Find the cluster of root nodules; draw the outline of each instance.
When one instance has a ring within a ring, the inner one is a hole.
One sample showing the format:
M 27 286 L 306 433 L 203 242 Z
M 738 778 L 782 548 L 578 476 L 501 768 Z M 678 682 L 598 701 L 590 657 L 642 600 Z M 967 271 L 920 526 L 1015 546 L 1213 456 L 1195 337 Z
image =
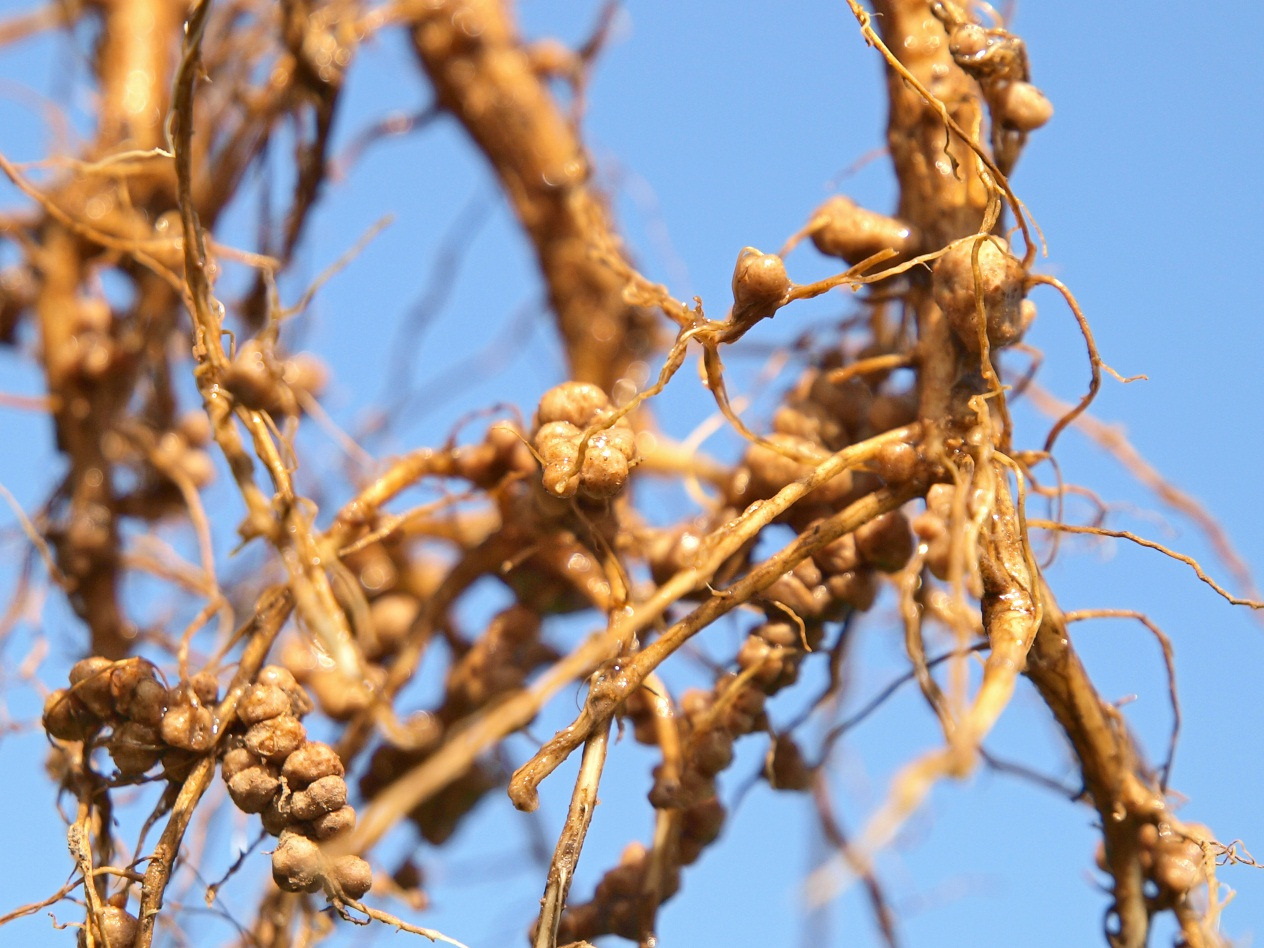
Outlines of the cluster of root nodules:
M 326 859 L 319 844 L 352 831 L 356 821 L 355 809 L 349 805 L 344 764 L 336 751 L 326 743 L 308 740 L 300 718 L 312 709 L 312 701 L 287 669 L 269 665 L 242 695 L 236 712 L 243 731 L 228 738 L 220 770 L 232 800 L 244 813 L 259 813 L 264 829 L 279 840 L 272 856 L 272 876 L 278 886 L 286 892 L 316 892 L 323 889 L 338 897 L 358 899 L 368 891 L 373 880 L 367 861 L 353 854 Z
M 173 687 L 167 687 L 155 665 L 141 658 L 112 661 L 96 656 L 77 662 L 69 672 L 69 687 L 52 692 L 46 699 L 43 717 L 44 728 L 51 737 L 105 748 L 122 781 L 139 780 L 161 763 L 163 778 L 177 783 L 185 778 L 193 761 L 214 749 L 219 731 L 215 713 L 220 690 L 215 677 L 204 671 Z
M 49 737 L 83 747 L 76 761 L 86 775 L 94 748 L 103 747 L 114 766 L 109 787 L 161 779 L 178 791 L 199 759 L 216 759 L 230 799 L 244 813 L 259 814 L 265 831 L 279 838 L 272 855 L 273 879 L 284 892 L 325 892 L 338 899 L 359 899 L 370 889 L 372 878 L 368 862 L 353 854 L 325 858 L 320 844 L 352 831 L 357 814 L 349 804 L 342 760 L 330 745 L 308 739 L 301 719 L 312 710 L 313 703 L 288 669 L 266 665 L 237 698 L 233 719 L 223 719 L 217 677 L 204 670 L 169 688 L 156 666 L 140 657 L 116 661 L 93 657 L 72 666 L 67 688 L 55 690 L 46 699 L 42 722 Z M 117 928 L 106 943 L 126 947 L 135 938 L 135 917 L 126 912 L 127 890 L 114 894 L 97 920 L 98 928 Z

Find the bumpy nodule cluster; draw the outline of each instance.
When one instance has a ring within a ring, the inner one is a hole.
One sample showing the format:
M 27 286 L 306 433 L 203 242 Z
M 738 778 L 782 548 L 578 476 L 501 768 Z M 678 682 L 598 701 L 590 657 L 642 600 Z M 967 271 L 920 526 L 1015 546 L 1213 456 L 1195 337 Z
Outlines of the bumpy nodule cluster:
M 165 779 L 175 782 L 183 780 L 196 760 L 213 747 L 218 730 L 214 708 L 218 699 L 218 686 L 214 676 L 204 671 L 169 689 L 160 679 L 156 666 L 140 657 L 115 662 L 99 656 L 83 659 L 70 668 L 67 688 L 54 690 L 45 700 L 42 723 L 48 736 L 61 740 L 104 744 L 122 780 L 138 780 L 161 762 Z M 127 892 L 112 895 L 91 924 L 96 943 L 126 948 L 135 942 L 140 921 L 127 910 Z
M 346 855 L 328 860 L 318 844 L 352 830 L 356 820 L 354 808 L 349 805 L 344 765 L 335 750 L 325 743 L 308 740 L 300 718 L 312 709 L 311 700 L 288 669 L 268 665 L 243 694 L 237 714 L 246 731 L 230 738 L 220 771 L 233 801 L 243 812 L 259 814 L 265 830 L 279 839 L 272 856 L 273 877 L 279 888 L 289 892 L 314 892 L 326 887 L 332 894 L 358 899 L 369 890 L 373 879 L 367 862 L 358 856 Z
M 533 441 L 541 461 L 543 486 L 550 495 L 560 498 L 578 497 L 593 501 L 605 501 L 617 495 L 626 485 L 635 455 L 634 433 L 626 420 L 620 418 L 595 433 L 583 444 L 584 430 L 607 422 L 613 411 L 608 396 L 598 387 L 588 383 L 568 382 L 552 388 L 542 396 L 536 414 Z
M 45 701 L 43 721 L 46 732 L 52 737 L 70 741 L 94 741 L 104 734 L 103 742 L 122 778 L 139 778 L 162 761 L 166 778 L 181 781 L 194 760 L 213 746 L 217 732 L 214 707 L 218 699 L 218 686 L 214 676 L 204 671 L 170 689 L 160 680 L 157 668 L 145 659 L 133 658 L 115 662 L 102 657 L 89 657 L 76 663 L 69 672 L 69 688 L 53 691 Z
M 221 773 L 233 802 L 246 813 L 259 814 L 267 831 L 280 839 L 273 857 L 273 878 L 286 892 L 316 891 L 326 885 L 333 894 L 358 899 L 368 891 L 372 880 L 368 863 L 352 854 L 326 861 L 317 845 L 355 827 L 355 810 L 348 804 L 344 768 L 336 752 L 326 744 L 308 740 L 301 718 L 313 708 L 311 700 L 290 672 L 279 666 L 266 666 L 246 689 L 237 706 L 237 726 L 217 745 L 222 725 L 217 716 L 218 686 L 214 675 L 203 671 L 170 689 L 161 682 L 156 666 L 138 657 L 116 662 L 93 656 L 74 664 L 69 674 L 69 687 L 48 695 L 42 720 L 49 736 L 65 741 L 103 742 L 122 779 L 140 778 L 161 762 L 166 780 L 182 781 L 198 757 L 223 750 Z M 114 906 L 100 924 L 123 925 L 124 906 Z M 127 945 L 130 941 L 112 937 L 108 944 Z

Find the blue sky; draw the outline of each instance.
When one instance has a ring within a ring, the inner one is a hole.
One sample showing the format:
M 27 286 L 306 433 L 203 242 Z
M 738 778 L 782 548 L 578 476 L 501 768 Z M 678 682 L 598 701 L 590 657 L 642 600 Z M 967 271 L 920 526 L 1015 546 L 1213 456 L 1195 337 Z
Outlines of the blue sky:
M 1264 410 L 1257 275 L 1264 220 L 1259 154 L 1264 153 L 1256 67 L 1264 4 L 1228 1 L 1201 18 L 1179 4 L 1100 3 L 1020 4 L 1012 25 L 1027 40 L 1035 81 L 1056 105 L 1054 121 L 1033 136 L 1012 180 L 1050 244 L 1041 268 L 1070 284 L 1092 323 L 1103 357 L 1123 373 L 1150 376 L 1127 387 L 1108 381 L 1095 407 L 1169 478 L 1205 502 L 1250 564 L 1264 564 L 1264 520 L 1259 482 Z M 892 206 L 895 187 L 881 155 L 846 173 L 884 141 L 881 69 L 841 2 L 629 3 L 592 80 L 585 132 L 631 248 L 649 276 L 722 312 L 735 256 L 745 244 L 775 250 L 827 195 L 840 190 L 876 210 Z M 437 260 L 451 286 L 445 309 L 414 344 L 415 379 L 468 358 L 485 367 L 431 389 L 373 449 L 382 454 L 441 441 L 463 413 L 501 400 L 527 405 L 561 377 L 562 362 L 544 326 L 517 332 L 540 293 L 528 253 L 488 176 L 452 123 L 376 145 L 347 179 L 328 190 L 287 291 L 291 297 L 388 211 L 395 220 L 317 299 L 296 340 L 326 357 L 335 377 L 325 404 L 336 420 L 354 431 L 378 397 L 400 341 L 391 329 L 424 291 Z M 983 772 L 963 785 L 943 785 L 878 863 L 908 945 L 1096 945 L 1106 902 L 1092 875 L 1093 812 L 1008 776 Z M 1173 638 L 1186 724 L 1171 784 L 1189 800 L 1179 813 L 1264 850 L 1260 691 L 1264 627 L 1218 599 L 1183 566 L 1122 544 L 1068 543 L 1049 576 L 1064 608 L 1142 608 Z M 803 879 L 823 853 L 809 810 L 799 798 L 753 789 L 662 916 L 661 945 L 876 945 L 865 901 L 854 888 L 804 921 Z M 517 815 L 503 798 L 488 799 L 461 830 L 454 853 L 418 852 L 432 880 L 433 908 L 418 919 L 476 947 L 521 944 L 544 874 L 522 854 L 534 833 L 552 842 L 565 810 L 573 768 L 546 782 L 539 817 Z M 56 890 L 68 872 L 63 830 L 40 772 L 42 737 L 19 730 L 0 741 L 0 766 L 21 817 L 4 822 L 0 910 Z M 47 118 L 17 91 L 36 88 L 81 121 L 90 104 L 76 88 L 87 43 L 82 35 L 0 50 L 0 149 L 14 161 L 39 158 L 52 142 Z M 904 692 L 842 744 L 833 778 L 838 809 L 853 833 L 881 802 L 894 769 L 936 741 L 932 718 L 918 697 Z M 1077 627 L 1077 647 L 1105 696 L 1130 702 L 1124 714 L 1144 746 L 1159 757 L 1171 719 L 1156 645 L 1135 624 L 1112 622 Z M 1198 556 L 1218 578 L 1227 576 L 1188 521 L 1150 518 L 1156 499 L 1074 432 L 1059 447 L 1064 475 L 1120 505 L 1114 522 Z M 617 744 L 575 890 L 582 896 L 628 840 L 649 838 L 648 756 L 629 739 Z M 342 144 L 378 116 L 425 105 L 428 94 L 399 38 L 385 36 L 361 52 L 336 134 Z M 0 406 L 0 482 L 30 508 L 42 500 L 55 459 L 45 419 Z M 1051 774 L 1070 778 L 1059 736 L 1031 690 L 1023 686 L 988 747 Z M 1042 383 L 1067 400 L 1079 396 L 1088 368 L 1072 318 L 1047 291 L 1029 341 L 1046 352 Z M 765 418 L 787 374 L 769 385 L 755 381 L 772 344 L 839 313 L 838 301 L 791 308 L 747 338 L 751 355 L 734 357 L 734 386 L 755 396 L 750 415 Z M 856 707 L 904 668 L 888 605 L 881 605 L 859 628 L 847 706 Z M 3 652 L 8 676 L 39 634 L 49 641 L 48 681 L 73 657 L 78 634 L 65 608 L 49 601 Z M 1264 874 L 1238 867 L 1220 877 L 1239 894 L 1224 915 L 1224 932 L 1244 945 L 1264 941 Z M 584 36 L 593 6 L 525 0 L 518 7 L 528 35 Z M 711 412 L 687 371 L 663 400 L 664 427 L 682 436 Z M 44 914 L 0 929 L 0 946 L 54 943 L 53 929 Z M 26 364 L 0 351 L 0 391 L 38 394 L 41 382 Z M 1 508 L 0 593 L 12 588 L 17 551 L 10 512 Z M 336 473 L 329 441 L 309 439 L 303 468 L 309 485 Z M 439 251 L 456 220 L 472 232 L 460 267 L 448 272 Z M 806 247 L 789 258 L 789 275 L 803 283 L 832 271 Z M 722 787 L 730 801 L 759 760 L 752 737 Z M 39 697 L 9 677 L 8 714 L 30 721 Z M 572 695 L 563 693 L 532 730 L 544 736 L 575 712 Z M 225 818 L 213 827 L 225 865 L 247 831 Z M 1018 442 L 1036 448 L 1048 423 L 1021 412 Z M 248 246 L 249 210 L 227 219 L 221 237 Z M 699 643 L 717 654 L 736 640 L 733 626 L 716 626 Z M 211 916 L 192 915 L 208 943 L 226 940 L 231 930 Z M 245 885 L 224 901 L 249 916 Z M 531 745 L 517 737 L 508 749 L 520 761 Z M 31 7 L 0 0 L 5 15 Z M 793 713 L 790 696 L 773 713 Z

